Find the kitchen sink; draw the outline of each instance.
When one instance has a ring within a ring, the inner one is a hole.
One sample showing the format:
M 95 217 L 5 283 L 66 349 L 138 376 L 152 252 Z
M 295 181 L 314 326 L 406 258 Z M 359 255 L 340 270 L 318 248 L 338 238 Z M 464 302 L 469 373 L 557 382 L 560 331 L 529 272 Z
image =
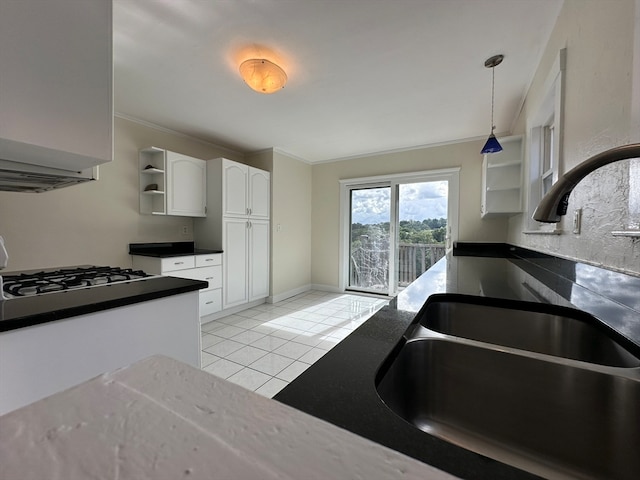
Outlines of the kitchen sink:
M 448 335 L 587 362 L 618 367 L 640 367 L 640 359 L 630 353 L 622 344 L 629 342 L 612 330 L 608 330 L 596 319 L 587 313 L 572 309 L 550 305 L 463 296 L 453 296 L 443 295 L 429 300 L 418 315 L 420 324 L 428 329 Z
M 378 395 L 390 410 L 417 429 L 482 455 L 546 478 L 571 479 L 639 479 L 640 472 L 640 359 L 623 346 L 624 339 L 598 326 L 596 319 L 576 310 L 550 306 L 461 296 L 435 295 L 430 298 L 378 371 L 375 382 Z
M 420 339 L 405 342 L 379 371 L 376 386 L 379 396 L 395 414 L 425 432 L 478 453 L 546 478 L 640 479 L 640 376 L 636 369 L 622 369 L 609 373 L 573 365 L 473 345 L 438 339 Z

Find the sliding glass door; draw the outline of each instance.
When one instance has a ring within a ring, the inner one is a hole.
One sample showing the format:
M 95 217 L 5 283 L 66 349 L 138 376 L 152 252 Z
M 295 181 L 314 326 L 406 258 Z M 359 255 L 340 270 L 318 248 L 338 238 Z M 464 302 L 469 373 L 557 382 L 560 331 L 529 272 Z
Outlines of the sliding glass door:
M 372 186 L 370 187 L 354 188 L 350 190 L 350 195 L 349 264 L 349 288 L 357 290 L 375 293 L 388 294 L 390 281 L 390 266 L 392 241 L 390 232 L 391 220 L 391 186 Z
M 398 184 L 398 212 L 396 229 L 398 233 L 395 247 L 396 255 L 396 276 L 397 280 L 396 291 L 406 287 L 445 255 L 448 226 L 448 181 L 441 180 L 415 183 Z
M 395 176 L 383 181 L 371 182 L 369 178 L 343 185 L 343 216 L 345 223 L 343 230 L 343 270 L 346 275 L 345 289 L 393 296 L 412 282 L 444 256 L 451 240 L 451 232 L 457 231 L 457 170 L 454 175 L 431 174 Z

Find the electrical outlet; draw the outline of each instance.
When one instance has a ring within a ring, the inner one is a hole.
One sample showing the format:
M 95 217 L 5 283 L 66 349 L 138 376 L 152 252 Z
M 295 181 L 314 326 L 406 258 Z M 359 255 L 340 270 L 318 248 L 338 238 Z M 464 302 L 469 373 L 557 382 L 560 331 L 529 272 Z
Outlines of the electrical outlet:
M 185 236 L 189 235 L 189 229 L 187 225 L 183 225 L 181 228 L 181 234 Z
M 580 234 L 581 227 L 581 223 L 582 209 L 576 209 L 574 210 L 573 223 L 573 230 L 572 230 L 574 234 Z

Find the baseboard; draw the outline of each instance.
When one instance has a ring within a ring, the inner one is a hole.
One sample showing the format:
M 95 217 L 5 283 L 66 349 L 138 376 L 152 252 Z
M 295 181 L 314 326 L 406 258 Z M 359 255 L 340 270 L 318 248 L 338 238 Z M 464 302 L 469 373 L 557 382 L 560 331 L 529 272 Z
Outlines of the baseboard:
M 290 290 L 286 292 L 271 296 L 267 298 L 267 303 L 277 303 L 299 294 L 304 293 L 312 289 L 311 285 L 308 284 L 303 286 Z
M 311 287 L 312 290 L 316 290 L 328 292 L 333 293 L 344 293 L 344 290 L 332 285 L 316 284 L 312 284 Z

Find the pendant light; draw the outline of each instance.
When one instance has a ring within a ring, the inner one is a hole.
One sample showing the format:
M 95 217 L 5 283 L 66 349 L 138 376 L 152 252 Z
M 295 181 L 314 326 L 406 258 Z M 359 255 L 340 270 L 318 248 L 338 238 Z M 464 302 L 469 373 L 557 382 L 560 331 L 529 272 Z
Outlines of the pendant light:
M 485 61 L 484 66 L 492 69 L 492 86 L 491 109 L 491 132 L 484 146 L 481 151 L 481 154 L 497 153 L 503 150 L 502 146 L 501 146 L 493 133 L 495 129 L 494 120 L 494 96 L 495 74 L 495 67 L 501 64 L 505 56 L 500 54 L 489 58 Z

